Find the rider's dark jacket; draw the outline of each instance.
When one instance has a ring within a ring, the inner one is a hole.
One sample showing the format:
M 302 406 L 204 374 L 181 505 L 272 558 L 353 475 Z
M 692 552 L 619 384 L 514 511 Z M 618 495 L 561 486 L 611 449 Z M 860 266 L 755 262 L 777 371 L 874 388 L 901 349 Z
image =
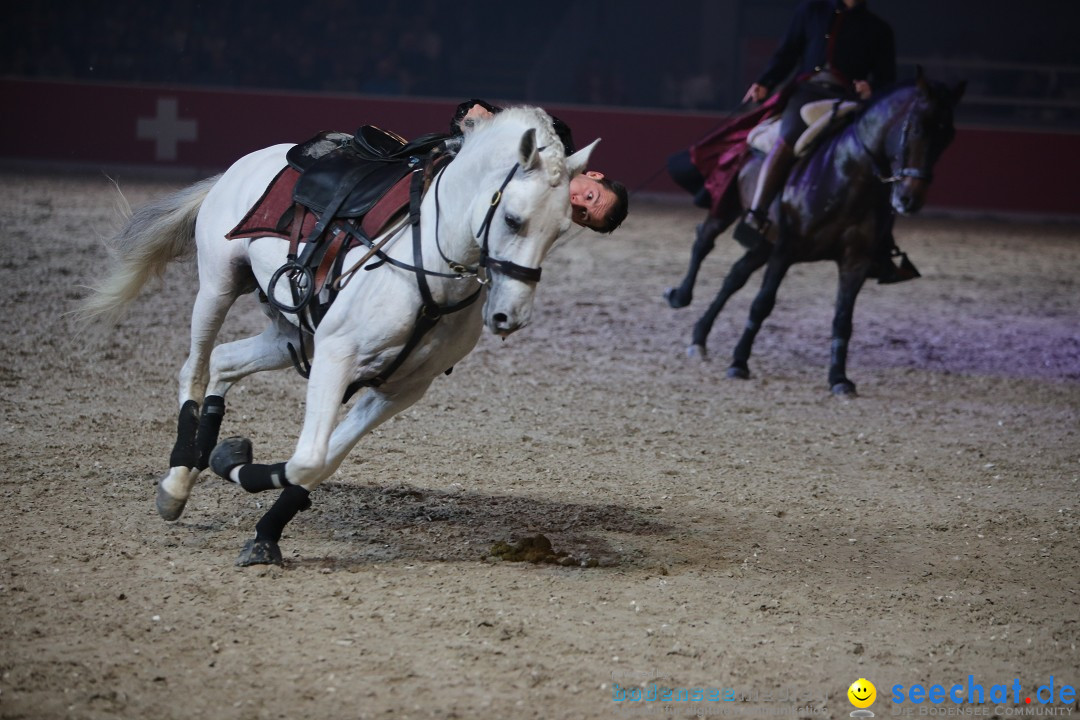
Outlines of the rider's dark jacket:
M 896 77 L 895 46 L 893 31 L 887 22 L 870 12 L 864 1 L 849 9 L 842 0 L 807 0 L 797 8 L 784 39 L 757 82 L 772 91 L 793 72 L 799 77 L 812 75 L 826 69 L 831 70 L 841 84 L 848 87 L 856 80 L 866 80 L 875 91 L 894 82 Z

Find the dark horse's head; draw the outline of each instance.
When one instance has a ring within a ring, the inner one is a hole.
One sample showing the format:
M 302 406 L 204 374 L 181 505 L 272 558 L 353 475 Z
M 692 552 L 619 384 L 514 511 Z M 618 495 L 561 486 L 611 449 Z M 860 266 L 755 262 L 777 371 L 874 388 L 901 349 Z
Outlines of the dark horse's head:
M 898 87 L 875 102 L 866 111 L 862 119 L 875 128 L 877 141 L 871 145 L 886 180 L 892 184 L 891 205 L 899 214 L 910 214 L 919 210 L 924 204 L 935 164 L 954 137 L 954 109 L 964 93 L 966 83 L 962 81 L 953 87 L 929 81 L 919 66 L 915 81 Z

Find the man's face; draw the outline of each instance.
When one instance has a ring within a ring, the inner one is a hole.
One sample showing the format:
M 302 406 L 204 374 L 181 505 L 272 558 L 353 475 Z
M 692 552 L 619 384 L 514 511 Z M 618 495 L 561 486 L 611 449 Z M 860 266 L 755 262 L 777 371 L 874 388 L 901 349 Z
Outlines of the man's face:
M 570 182 L 570 197 L 572 208 L 572 219 L 574 223 L 594 230 L 604 226 L 609 212 L 616 202 L 616 195 L 598 181 L 604 177 L 602 173 L 594 171 L 588 171 L 583 174 L 575 176 Z

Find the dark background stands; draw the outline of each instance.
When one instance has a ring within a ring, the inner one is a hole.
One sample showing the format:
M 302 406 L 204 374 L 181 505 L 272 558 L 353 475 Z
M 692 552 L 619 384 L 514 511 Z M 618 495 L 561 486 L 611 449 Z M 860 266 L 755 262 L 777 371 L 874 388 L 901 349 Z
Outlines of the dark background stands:
M 713 111 L 732 111 L 784 33 L 796 0 L 547 0 L 538 6 L 483 0 L 344 1 L 222 0 L 206 2 L 111 0 L 38 0 L 5 6 L 0 31 L 0 74 L 8 76 L 434 97 L 488 97 L 496 100 Z M 1080 50 L 1075 42 L 1075 29 L 1080 23 L 1080 3 L 1063 0 L 947 0 L 869 0 L 871 9 L 893 25 L 900 59 L 899 77 L 911 77 L 918 62 L 937 79 L 969 81 L 960 121 L 1080 129 Z

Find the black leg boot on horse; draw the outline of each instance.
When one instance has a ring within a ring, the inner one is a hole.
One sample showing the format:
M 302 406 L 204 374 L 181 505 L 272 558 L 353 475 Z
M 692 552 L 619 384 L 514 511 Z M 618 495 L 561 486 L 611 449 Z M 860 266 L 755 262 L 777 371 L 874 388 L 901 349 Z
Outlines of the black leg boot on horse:
M 769 208 L 782 190 L 795 160 L 795 151 L 782 137 L 775 144 L 765 159 L 759 172 L 754 195 L 750 207 L 743 220 L 735 229 L 733 235 L 736 241 L 749 250 L 754 250 L 768 242 L 766 235 L 771 224 L 768 218 Z

